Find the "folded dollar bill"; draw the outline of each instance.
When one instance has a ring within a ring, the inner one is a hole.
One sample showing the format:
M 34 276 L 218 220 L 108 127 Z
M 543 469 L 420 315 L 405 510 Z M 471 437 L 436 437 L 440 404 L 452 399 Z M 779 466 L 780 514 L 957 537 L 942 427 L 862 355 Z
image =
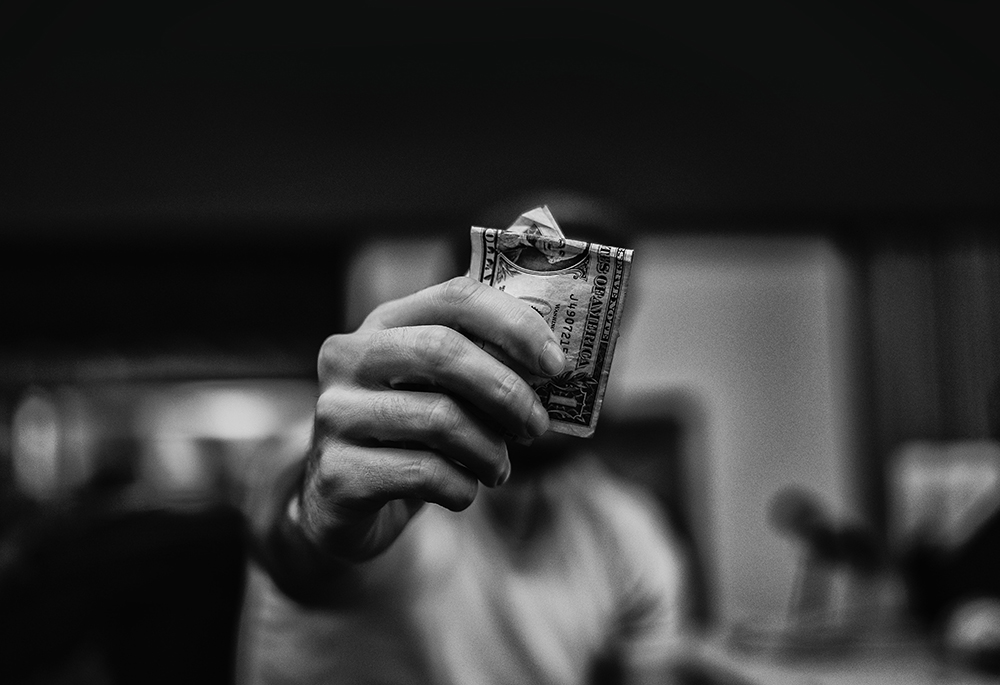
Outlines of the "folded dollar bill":
M 552 379 L 528 378 L 549 413 L 552 431 L 584 437 L 593 436 L 603 400 L 619 329 L 631 264 L 633 250 L 567 239 L 546 206 L 523 213 L 507 230 L 472 227 L 470 276 L 526 301 L 544 318 L 555 333 L 568 360 L 566 371 Z

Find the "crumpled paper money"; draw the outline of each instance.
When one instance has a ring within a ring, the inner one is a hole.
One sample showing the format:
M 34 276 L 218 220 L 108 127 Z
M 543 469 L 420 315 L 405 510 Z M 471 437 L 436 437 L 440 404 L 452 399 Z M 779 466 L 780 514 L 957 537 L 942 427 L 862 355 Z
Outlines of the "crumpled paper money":
M 609 376 L 627 289 L 633 250 L 567 239 L 545 205 L 524 213 L 507 229 L 471 227 L 471 277 L 526 301 L 544 318 L 556 335 L 568 361 L 566 371 L 552 379 L 527 377 L 549 413 L 552 431 L 583 437 L 591 437 L 595 430 Z

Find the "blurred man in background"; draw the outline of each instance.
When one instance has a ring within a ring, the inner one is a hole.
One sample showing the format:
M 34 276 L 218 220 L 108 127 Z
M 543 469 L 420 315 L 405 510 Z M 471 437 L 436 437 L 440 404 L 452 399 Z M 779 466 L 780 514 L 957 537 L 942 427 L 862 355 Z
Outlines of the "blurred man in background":
M 328 338 L 318 357 L 320 387 L 311 446 L 259 499 L 253 515 L 259 561 L 268 576 L 255 572 L 245 613 L 241 648 L 243 675 L 248 682 L 395 682 L 494 683 L 669 682 L 683 643 L 686 563 L 659 511 L 647 495 L 613 478 L 594 462 L 574 456 L 574 439 L 550 434 L 547 414 L 527 381 L 483 350 L 481 342 L 493 343 L 529 373 L 549 377 L 559 374 L 567 361 L 548 326 L 525 302 L 466 278 L 458 278 L 375 308 L 356 332 Z

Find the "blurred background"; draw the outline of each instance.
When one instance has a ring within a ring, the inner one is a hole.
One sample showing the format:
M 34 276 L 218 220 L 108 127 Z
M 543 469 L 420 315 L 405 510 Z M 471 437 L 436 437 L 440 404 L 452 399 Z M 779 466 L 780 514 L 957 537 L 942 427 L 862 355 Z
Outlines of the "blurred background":
M 465 271 L 470 224 L 504 227 L 523 211 L 545 202 L 564 226 L 596 224 L 636 251 L 633 284 L 595 450 L 620 471 L 653 487 L 697 560 L 700 622 L 746 652 L 788 647 L 789 620 L 844 626 L 845 612 L 866 605 L 867 620 L 910 624 L 947 658 L 995 674 L 1000 646 L 1000 442 L 1000 130 L 1000 53 L 986 3 L 691 3 L 654 9 L 621 3 L 369 3 L 319 10 L 295 4 L 20 2 L 0 19 L 0 609 L 6 641 L 0 666 L 4 682 L 149 682 L 151 662 L 166 680 L 230 681 L 246 550 L 241 504 L 271 451 L 302 434 L 315 400 L 315 354 L 326 335 L 353 328 L 376 303 Z

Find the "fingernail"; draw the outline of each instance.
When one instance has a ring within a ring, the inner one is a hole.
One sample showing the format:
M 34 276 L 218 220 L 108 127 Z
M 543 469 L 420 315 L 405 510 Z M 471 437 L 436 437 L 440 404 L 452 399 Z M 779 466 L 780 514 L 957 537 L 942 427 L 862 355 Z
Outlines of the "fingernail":
M 527 426 L 529 434 L 533 437 L 539 437 L 547 431 L 549 426 L 549 419 L 547 411 L 540 403 L 536 403 L 533 408 Z
M 509 480 L 511 472 L 511 467 L 509 461 L 505 464 L 505 470 L 499 478 L 496 484 L 497 487 L 505 484 Z
M 565 356 L 560 348 L 555 342 L 550 340 L 545 344 L 539 358 L 539 364 L 541 368 L 547 375 L 554 376 L 559 374 L 564 370 L 566 362 Z

